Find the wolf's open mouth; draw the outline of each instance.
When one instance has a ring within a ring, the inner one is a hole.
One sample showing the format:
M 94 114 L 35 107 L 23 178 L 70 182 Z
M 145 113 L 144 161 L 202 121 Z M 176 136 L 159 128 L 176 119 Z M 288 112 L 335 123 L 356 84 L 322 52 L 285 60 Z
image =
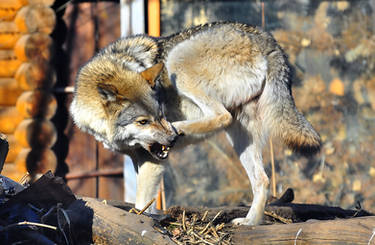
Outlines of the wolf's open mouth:
M 165 159 L 167 158 L 169 153 L 170 147 L 163 145 L 162 145 L 158 143 L 154 143 L 150 148 L 150 152 L 155 155 L 159 158 L 161 159 Z

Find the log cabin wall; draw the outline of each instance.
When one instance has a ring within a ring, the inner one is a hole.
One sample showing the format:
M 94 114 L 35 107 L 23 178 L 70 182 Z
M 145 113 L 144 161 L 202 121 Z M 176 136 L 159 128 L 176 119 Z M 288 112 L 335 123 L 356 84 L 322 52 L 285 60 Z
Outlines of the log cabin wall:
M 53 42 L 50 36 L 55 27 L 55 14 L 51 6 L 55 0 L 1 0 L 0 5 L 0 131 L 7 134 L 10 146 L 3 173 L 13 179 L 18 180 L 28 172 L 33 176 L 43 173 L 49 169 L 55 171 L 57 162 L 55 155 L 51 148 L 56 140 L 56 129 L 50 121 L 56 110 L 56 99 L 50 90 L 55 82 L 54 72 L 50 64 Z
M 88 134 L 83 133 L 74 126 L 69 116 L 68 109 L 71 99 L 71 91 L 78 69 L 93 56 L 95 52 L 120 36 L 119 2 L 98 2 L 100 3 L 60 0 L 0 0 L 0 132 L 7 134 L 10 145 L 10 149 L 2 174 L 18 181 L 28 172 L 34 177 L 51 169 L 56 175 L 65 177 L 74 193 L 86 196 L 123 200 L 122 168 L 123 156 L 107 151 Z

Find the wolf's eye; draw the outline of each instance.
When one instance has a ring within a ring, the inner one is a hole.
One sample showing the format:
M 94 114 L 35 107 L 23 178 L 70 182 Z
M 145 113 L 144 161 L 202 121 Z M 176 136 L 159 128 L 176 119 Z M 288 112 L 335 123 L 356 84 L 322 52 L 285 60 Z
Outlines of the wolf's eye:
M 141 119 L 143 120 L 139 120 L 138 123 L 141 125 L 145 125 L 149 123 L 150 122 L 146 119 Z

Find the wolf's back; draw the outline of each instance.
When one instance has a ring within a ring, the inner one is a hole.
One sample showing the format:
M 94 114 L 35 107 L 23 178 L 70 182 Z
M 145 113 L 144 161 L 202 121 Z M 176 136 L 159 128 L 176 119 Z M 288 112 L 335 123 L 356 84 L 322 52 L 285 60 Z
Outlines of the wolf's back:
M 284 53 L 271 36 L 264 46 L 263 52 L 267 58 L 268 66 L 267 76 L 263 92 L 259 99 L 260 110 L 262 121 L 269 132 L 274 136 L 280 137 L 287 146 L 293 150 L 304 155 L 309 155 L 317 153 L 320 149 L 321 143 L 320 136 L 302 114 L 297 109 L 291 93 L 291 83 L 289 75 L 289 67 Z

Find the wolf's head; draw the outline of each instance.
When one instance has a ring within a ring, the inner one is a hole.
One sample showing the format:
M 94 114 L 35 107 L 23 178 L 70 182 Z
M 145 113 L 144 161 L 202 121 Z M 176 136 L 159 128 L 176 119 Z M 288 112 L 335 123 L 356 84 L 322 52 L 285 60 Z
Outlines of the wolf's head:
M 104 55 L 99 55 L 82 67 L 77 77 L 74 97 L 70 109 L 73 118 L 77 126 L 81 129 L 95 136 L 97 140 L 101 141 L 109 148 L 116 151 L 123 152 L 129 151 L 133 147 L 142 147 L 151 153 L 155 158 L 164 159 L 168 156 L 169 149 L 175 142 L 177 135 L 174 129 L 170 123 L 166 121 L 160 108 L 155 89 L 155 81 L 164 66 L 159 63 L 141 72 L 130 70 L 117 60 L 108 57 Z

